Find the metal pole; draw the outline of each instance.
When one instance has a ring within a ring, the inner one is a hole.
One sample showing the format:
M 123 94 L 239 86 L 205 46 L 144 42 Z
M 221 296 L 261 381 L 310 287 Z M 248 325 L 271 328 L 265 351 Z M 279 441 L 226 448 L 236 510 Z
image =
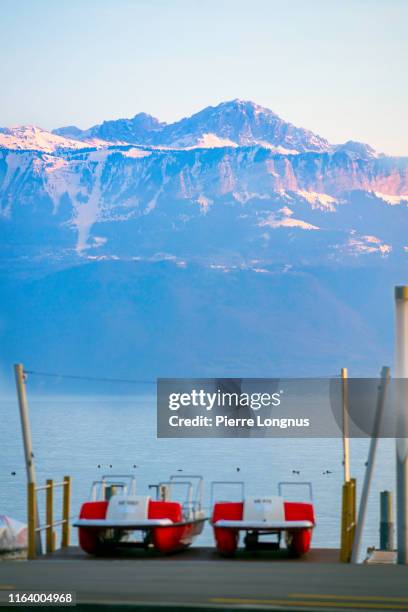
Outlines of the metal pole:
M 32 447 L 31 433 L 28 412 L 28 406 L 24 375 L 24 369 L 22 364 L 15 364 L 14 367 L 15 376 L 21 423 L 24 449 L 27 475 L 27 482 L 35 487 L 36 481 L 34 462 L 34 457 Z M 36 533 L 35 541 L 36 545 L 36 555 L 42 555 L 41 535 L 38 531 Z M 36 504 L 35 521 L 35 527 L 38 528 L 38 508 Z
M 381 425 L 385 400 L 386 391 L 390 377 L 390 369 L 387 367 L 383 367 L 381 373 L 381 381 L 378 390 L 376 410 L 374 424 L 370 444 L 367 465 L 360 502 L 358 517 L 351 559 L 351 563 L 358 563 L 361 547 L 363 533 L 369 495 L 375 464 L 375 459 L 378 442 L 378 438 L 381 432 Z
M 408 286 L 395 287 L 395 312 L 396 316 L 395 337 L 396 359 L 396 378 L 402 379 L 398 385 L 398 415 L 397 430 L 405 436 L 396 439 L 396 466 L 397 488 L 397 563 L 402 564 L 408 564 L 408 440 L 406 436 L 408 416 L 408 399 L 405 392 L 407 386 L 405 381 L 408 377 Z
M 380 494 L 380 550 L 390 551 L 394 551 L 394 525 L 393 514 L 392 493 L 389 491 L 382 491 Z
M 348 373 L 347 368 L 341 368 L 342 390 L 342 395 L 343 417 L 343 455 L 344 477 L 344 481 L 347 482 L 350 480 L 350 470 L 349 447 L 349 432 L 348 411 L 349 407 L 348 388 L 348 381 L 347 383 Z

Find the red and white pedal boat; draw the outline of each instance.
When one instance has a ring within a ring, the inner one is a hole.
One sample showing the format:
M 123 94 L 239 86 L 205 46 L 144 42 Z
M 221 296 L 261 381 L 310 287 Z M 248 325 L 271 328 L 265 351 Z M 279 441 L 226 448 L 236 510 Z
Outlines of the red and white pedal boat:
M 222 555 L 231 556 L 236 552 L 239 544 L 239 535 L 242 530 L 245 534 L 244 544 L 247 550 L 255 550 L 261 548 L 279 549 L 283 535 L 289 552 L 294 556 L 300 556 L 308 552 L 311 544 L 312 532 L 315 525 L 315 517 L 312 501 L 308 503 L 285 501 L 281 495 L 282 487 L 286 485 L 308 485 L 311 500 L 312 496 L 311 483 L 279 483 L 277 496 L 262 495 L 255 497 L 244 497 L 244 482 L 213 482 L 211 496 L 214 500 L 214 490 L 217 485 L 235 484 L 241 486 L 242 500 L 238 502 L 232 502 L 216 501 L 213 505 L 211 523 L 213 527 L 217 549 Z M 275 541 L 260 542 L 261 536 L 275 536 Z
M 136 479 L 132 476 L 103 476 L 101 480 L 93 483 L 91 490 L 91 500 L 82 505 L 79 518 L 73 525 L 78 527 L 79 543 L 84 552 L 94 555 L 104 555 L 122 547 L 137 547 L 152 548 L 163 553 L 171 553 L 188 547 L 196 536 L 202 532 L 206 518 L 202 509 L 203 481 L 202 476 L 174 475 L 168 481 L 148 486 L 156 492 L 156 499 L 136 494 Z M 184 489 L 183 501 L 172 500 L 174 489 Z

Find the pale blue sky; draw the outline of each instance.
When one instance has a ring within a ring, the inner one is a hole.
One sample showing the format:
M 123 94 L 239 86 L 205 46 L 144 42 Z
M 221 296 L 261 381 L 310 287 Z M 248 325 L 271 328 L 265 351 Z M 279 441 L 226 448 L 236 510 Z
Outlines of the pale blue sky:
M 141 111 L 149 112 L 163 120 L 172 121 L 195 112 L 205 106 L 238 97 L 251 100 L 271 108 L 285 119 L 314 131 L 334 142 L 352 139 L 368 142 L 380 150 L 396 154 L 408 154 L 408 122 L 405 117 L 408 101 L 408 46 L 406 30 L 408 19 L 408 0 L 33 0 L 2 0 L 0 4 L 0 42 L 1 64 L 0 125 L 35 124 L 48 129 L 70 124 L 86 127 L 106 119 L 132 116 Z

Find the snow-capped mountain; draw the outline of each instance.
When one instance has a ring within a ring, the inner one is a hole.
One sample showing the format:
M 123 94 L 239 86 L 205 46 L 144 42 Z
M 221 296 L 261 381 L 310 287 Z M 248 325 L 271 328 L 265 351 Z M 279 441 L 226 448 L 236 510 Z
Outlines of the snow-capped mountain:
M 311 132 L 284 122 L 275 113 L 251 102 L 236 100 L 207 108 L 192 116 L 172 124 L 165 124 L 143 113 L 129 120 L 109 121 L 84 131 L 72 127 L 62 128 L 52 133 L 33 127 L 3 128 L 0 132 L 0 186 L 1 224 L 6 241 L 25 235 L 29 228 L 37 228 L 31 239 L 42 251 L 59 236 L 61 245 L 82 256 L 95 257 L 111 256 L 150 257 L 159 251 L 184 259 L 215 259 L 228 266 L 234 258 L 294 264 L 298 261 L 343 261 L 356 256 L 408 256 L 408 241 L 403 230 L 408 214 L 408 159 L 379 155 L 368 145 L 352 141 L 335 146 Z
M 329 142 L 307 130 L 295 126 L 282 120 L 275 113 L 268 109 L 249 101 L 234 100 L 229 102 L 222 103 L 215 107 L 208 107 L 190 117 L 171 124 L 162 123 L 157 119 L 144 113 L 137 114 L 133 119 L 121 119 L 114 121 L 106 121 L 87 130 L 81 131 L 76 127 L 56 129 L 53 133 L 67 137 L 88 139 L 94 137 L 114 143 L 120 142 L 175 148 L 184 148 L 198 146 L 239 146 L 258 145 L 278 147 L 284 152 L 324 151 L 329 149 Z
M 165 124 L 143 113 L 131 119 L 108 121 L 84 131 L 72 126 L 50 132 L 29 126 L 0 129 L 0 278 L 3 306 L 0 321 L 0 338 L 8 368 L 11 360 L 32 363 L 43 370 L 79 371 L 123 377 L 142 376 L 240 376 L 332 374 L 344 364 L 364 375 L 388 361 L 391 353 L 392 284 L 405 282 L 408 259 L 408 158 L 383 156 L 364 143 L 332 144 L 309 131 L 289 125 L 272 112 L 253 103 L 236 100 L 208 108 L 176 123 Z
M 130 119 L 109 120 L 85 130 L 72 126 L 58 128 L 50 132 L 35 126 L 20 126 L 9 128 L 0 128 L 0 148 L 43 151 L 50 152 L 62 149 L 79 149 L 88 146 L 107 147 L 113 144 L 130 144 L 155 148 L 181 149 L 254 146 L 260 146 L 281 154 L 294 154 L 307 151 L 320 152 L 346 151 L 362 158 L 379 156 L 368 144 L 351 141 L 338 145 L 330 145 L 328 141 L 308 130 L 297 127 L 283 120 L 271 110 L 251 102 L 238 100 L 222 103 L 215 107 L 208 107 L 193 115 L 171 124 L 167 124 L 145 113 L 139 113 Z

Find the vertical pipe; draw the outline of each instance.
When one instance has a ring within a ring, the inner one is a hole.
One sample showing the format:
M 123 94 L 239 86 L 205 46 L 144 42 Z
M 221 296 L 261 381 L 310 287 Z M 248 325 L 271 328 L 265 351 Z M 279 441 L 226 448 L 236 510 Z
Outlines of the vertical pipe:
M 34 463 L 34 457 L 32 447 L 31 433 L 28 412 L 28 406 L 25 383 L 24 376 L 24 369 L 22 364 L 15 364 L 14 368 L 18 401 L 19 407 L 24 449 L 27 477 L 27 482 L 30 483 L 36 484 L 36 479 Z M 35 533 L 36 545 L 36 552 L 39 556 L 42 552 L 41 537 L 40 532 L 36 531 Z M 35 526 L 38 527 L 38 508 L 36 504 L 35 521 Z
M 408 376 L 408 286 L 403 286 L 395 287 L 395 338 L 396 360 L 396 378 L 400 380 L 398 386 L 398 411 L 397 432 L 402 432 L 403 437 L 396 439 L 396 465 L 397 487 L 397 563 L 402 564 L 408 564 L 408 439 L 406 434 L 408 417 L 407 411 L 408 401 L 406 394 L 406 380 Z
M 28 482 L 36 483 L 35 469 L 33 461 L 32 443 L 28 413 L 28 406 L 25 386 L 23 364 L 15 364 L 14 368 L 15 372 L 16 386 L 19 405 L 22 431 L 25 457 Z
M 70 509 L 71 485 L 71 480 L 69 476 L 65 476 L 63 480 L 64 481 L 63 492 L 63 519 L 62 532 L 61 547 L 68 547 L 70 543 L 70 527 L 69 523 Z
M 373 429 L 371 437 L 367 464 L 359 508 L 358 519 L 356 525 L 356 529 L 351 560 L 352 563 L 358 563 L 360 553 L 365 520 L 369 495 L 375 464 L 376 452 L 378 444 L 378 439 L 381 433 L 381 426 L 385 400 L 386 391 L 390 377 L 390 369 L 387 367 L 383 367 L 381 373 L 381 381 L 378 389 L 376 409 Z
M 27 553 L 28 559 L 32 559 L 36 558 L 36 496 L 35 483 L 29 482 L 27 485 L 27 513 L 28 519 L 27 523 L 28 529 L 28 548 Z
M 342 390 L 342 396 L 343 418 L 343 455 L 344 477 L 344 482 L 348 482 L 350 479 L 350 471 L 349 448 L 349 428 L 348 411 L 349 409 L 348 404 L 349 400 L 348 395 L 348 381 L 347 383 L 348 373 L 347 368 L 341 368 Z
M 46 482 L 47 487 L 46 492 L 46 526 L 47 524 L 46 533 L 46 552 L 51 554 L 54 550 L 53 520 L 53 480 L 48 479 Z
M 382 491 L 380 494 L 380 550 L 390 551 L 394 551 L 394 527 L 393 514 L 392 493 L 389 491 Z

